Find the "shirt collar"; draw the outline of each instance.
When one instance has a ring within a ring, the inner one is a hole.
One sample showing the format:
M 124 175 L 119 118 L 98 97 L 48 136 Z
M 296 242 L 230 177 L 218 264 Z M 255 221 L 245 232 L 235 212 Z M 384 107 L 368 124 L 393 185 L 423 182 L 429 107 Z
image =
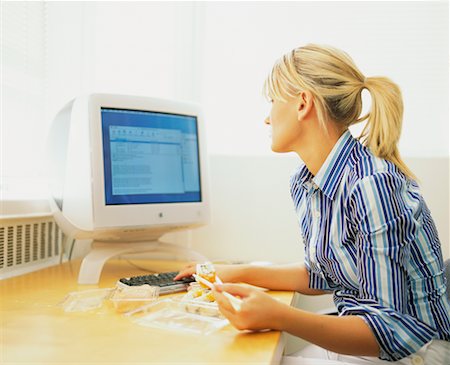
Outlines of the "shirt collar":
M 302 189 L 308 190 L 311 186 L 310 180 L 314 177 L 305 164 L 304 164 L 299 167 L 291 177 L 290 186 L 291 184 L 291 189 L 295 188 L 295 187 L 300 185 L 304 188 Z
M 334 199 L 335 194 L 340 183 L 342 175 L 347 164 L 348 158 L 351 152 L 354 148 L 357 142 L 352 136 L 349 130 L 346 130 L 336 143 L 323 164 L 317 173 L 312 179 L 313 183 L 330 199 Z

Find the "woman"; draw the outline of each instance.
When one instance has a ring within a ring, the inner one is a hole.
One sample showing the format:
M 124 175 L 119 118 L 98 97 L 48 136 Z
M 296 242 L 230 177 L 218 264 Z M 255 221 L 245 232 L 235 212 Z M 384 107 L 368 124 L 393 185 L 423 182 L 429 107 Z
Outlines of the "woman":
M 332 47 L 311 44 L 294 50 L 277 61 L 265 84 L 265 90 L 272 103 L 271 114 L 264 122 L 272 127 L 272 150 L 278 152 L 296 152 L 303 163 L 291 179 L 291 192 L 305 245 L 305 263 L 265 267 L 241 266 L 217 266 L 218 275 L 226 282 L 244 282 L 276 290 L 292 290 L 309 295 L 332 293 L 340 316 L 321 315 L 290 307 L 275 300 L 265 293 L 237 284 L 216 285 L 216 297 L 222 312 L 236 328 L 253 330 L 274 329 L 288 332 L 312 343 L 301 355 L 355 364 L 375 364 L 396 361 L 401 364 L 420 363 L 422 359 L 427 364 L 450 364 L 450 306 L 447 299 L 442 252 L 435 226 L 412 173 L 401 159 L 397 147 L 400 136 L 403 110 L 401 92 L 396 84 L 384 77 L 365 77 L 346 53 Z M 361 92 L 364 88 L 370 92 L 372 100 L 370 112 L 359 119 L 362 108 Z M 226 291 L 243 299 L 241 309 L 237 312 L 220 292 Z M 351 125 L 368 119 L 359 141 L 353 138 L 348 129 Z M 178 278 L 192 274 L 194 269 L 192 264 L 180 272 Z M 287 364 L 293 359 L 285 358 Z

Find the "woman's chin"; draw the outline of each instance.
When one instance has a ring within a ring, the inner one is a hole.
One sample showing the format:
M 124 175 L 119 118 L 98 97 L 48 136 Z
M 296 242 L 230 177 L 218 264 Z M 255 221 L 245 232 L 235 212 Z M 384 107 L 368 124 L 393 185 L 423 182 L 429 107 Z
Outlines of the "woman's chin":
M 274 152 L 278 153 L 287 152 L 284 149 L 279 146 L 278 146 L 274 144 L 272 144 L 271 149 Z

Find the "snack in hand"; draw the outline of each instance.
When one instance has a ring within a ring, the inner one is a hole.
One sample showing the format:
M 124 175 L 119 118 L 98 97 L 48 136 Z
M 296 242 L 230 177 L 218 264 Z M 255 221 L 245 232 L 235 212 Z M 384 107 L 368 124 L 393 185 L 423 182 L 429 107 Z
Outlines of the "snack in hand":
M 197 264 L 196 269 L 196 274 L 206 280 L 212 283 L 216 283 L 216 272 L 214 267 L 212 263 L 208 262 L 206 262 L 201 264 Z M 209 289 L 205 284 L 201 283 L 200 284 L 201 286 Z

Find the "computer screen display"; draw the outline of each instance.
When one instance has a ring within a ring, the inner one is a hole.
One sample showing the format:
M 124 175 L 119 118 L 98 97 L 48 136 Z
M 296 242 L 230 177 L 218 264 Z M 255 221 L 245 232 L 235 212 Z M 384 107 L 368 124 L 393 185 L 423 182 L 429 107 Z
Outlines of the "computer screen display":
M 105 205 L 178 203 L 187 202 L 201 202 L 202 198 L 200 178 L 198 133 L 197 118 L 193 116 L 145 111 L 110 108 L 101 108 L 101 114 L 103 149 Z

